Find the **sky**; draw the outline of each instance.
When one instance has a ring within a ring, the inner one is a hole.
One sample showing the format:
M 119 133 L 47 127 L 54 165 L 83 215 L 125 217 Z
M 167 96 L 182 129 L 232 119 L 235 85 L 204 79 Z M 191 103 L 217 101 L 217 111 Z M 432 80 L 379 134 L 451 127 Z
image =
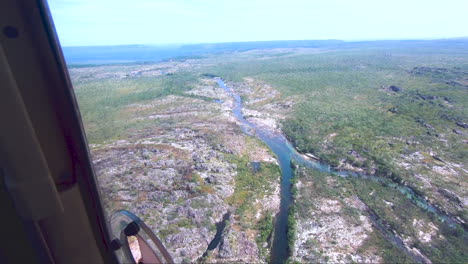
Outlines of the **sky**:
M 406 39 L 425 39 L 463 37 L 468 37 L 468 0 L 287 0 L 283 1 L 271 0 L 48 0 L 55 25 L 62 46 L 150 44 L 203 43 L 275 40 L 304 40 L 327 39 L 356 40 Z

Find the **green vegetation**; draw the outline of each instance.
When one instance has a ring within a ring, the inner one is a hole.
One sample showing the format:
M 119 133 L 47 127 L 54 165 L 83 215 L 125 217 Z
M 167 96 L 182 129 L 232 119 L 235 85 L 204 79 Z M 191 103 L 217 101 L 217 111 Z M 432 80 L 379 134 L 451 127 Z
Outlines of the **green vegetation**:
M 257 243 L 261 243 L 268 242 L 269 239 L 272 233 L 273 227 L 273 218 L 271 214 L 267 214 L 263 219 L 259 221 L 258 226 L 259 234 L 257 238 Z
M 358 211 L 354 208 L 350 207 L 345 199 L 353 197 L 357 195 L 354 184 L 357 179 L 349 178 L 343 178 L 336 176 L 332 176 L 326 173 L 302 168 L 296 170 L 296 180 L 307 183 L 311 183 L 313 187 L 301 190 L 301 198 L 295 200 L 295 208 L 294 215 L 296 219 L 309 219 L 309 212 L 317 209 L 316 199 L 331 199 L 340 201 L 341 210 L 340 215 L 346 219 L 348 223 L 355 225 L 360 225 L 359 215 L 367 215 L 367 211 Z M 400 251 L 397 247 L 386 240 L 378 230 L 370 233 L 368 237 L 357 251 L 361 254 L 366 252 L 375 250 L 381 254 L 386 263 L 412 263 L 411 259 Z M 322 252 L 318 251 L 319 244 L 315 243 L 312 240 L 309 245 L 318 262 L 322 257 Z M 358 182 L 364 190 L 367 186 L 367 182 Z M 367 189 L 368 192 L 372 191 Z
M 369 249 L 378 248 L 382 254 L 383 262 L 386 263 L 415 263 L 409 256 L 400 252 L 395 246 L 385 239 L 381 233 L 377 232 L 373 232 L 360 248 L 358 249 L 358 253 L 362 253 Z
M 257 228 L 256 228 L 259 232 L 256 239 L 257 246 L 259 250 L 259 255 L 263 258 L 268 258 L 268 257 L 265 252 L 264 243 L 270 244 L 273 232 L 273 218 L 272 216 L 269 212 L 267 215 L 260 220 L 257 224 Z
M 94 67 L 90 78 L 86 78 L 86 71 L 91 66 L 72 66 L 77 71 L 85 70 L 85 74 L 74 85 L 89 142 L 96 143 L 128 138 L 145 129 L 178 126 L 180 120 L 175 116 L 169 116 L 163 120 L 139 118 L 152 113 L 143 105 L 170 95 L 207 101 L 213 100 L 205 96 L 186 94 L 194 87 L 206 85 L 203 79 L 219 76 L 229 82 L 243 82 L 248 76 L 256 83 L 265 83 L 281 93 L 269 102 L 269 108 L 262 109 L 262 103 L 256 104 L 253 109 L 275 111 L 275 103 L 287 102 L 293 107 L 279 114 L 285 117 L 281 125 L 282 132 L 300 152 L 312 154 L 335 167 L 350 165 L 367 173 L 387 177 L 400 184 L 405 183 L 422 196 L 439 205 L 451 214 L 468 222 L 468 213 L 461 200 L 466 194 L 465 184 L 467 175 L 463 165 L 468 163 L 467 130 L 459 123 L 468 123 L 468 50 L 465 45 L 418 44 L 412 43 L 380 42 L 376 44 L 349 44 L 322 50 L 252 51 L 177 58 L 182 61 L 189 58 L 186 64 L 193 64 L 182 71 L 174 63 L 174 72 L 159 76 L 99 77 L 99 66 Z M 452 227 L 416 205 L 392 186 L 361 178 L 342 178 L 324 173 L 302 169 L 296 172 L 298 179 L 311 184 L 299 189 L 294 185 L 292 192 L 295 199 L 288 218 L 288 243 L 291 251 L 295 243 L 298 222 L 311 217 L 311 212 L 319 212 L 318 201 L 322 199 L 337 200 L 340 207 L 339 216 L 352 225 L 361 224 L 360 216 L 369 216 L 369 210 L 376 214 L 388 226 L 435 263 L 447 262 L 464 263 L 468 257 L 464 249 L 468 243 L 467 233 L 460 227 Z M 243 230 L 258 231 L 256 240 L 261 256 L 266 257 L 263 244 L 271 239 L 273 220 L 269 212 L 257 221 L 258 204 L 255 202 L 273 191 L 271 183 L 280 179 L 280 171 L 277 165 L 264 162 L 253 164 L 248 152 L 240 155 L 224 154 L 227 160 L 237 165 L 234 194 L 225 200 L 236 209 L 233 217 Z M 385 263 L 406 263 L 413 261 L 381 233 L 374 229 L 358 249 L 358 253 L 380 252 Z M 195 193 L 201 196 L 191 202 L 192 208 L 211 208 L 204 196 L 215 193 L 214 189 L 197 174 L 189 171 L 186 178 L 196 184 Z M 175 213 L 168 216 L 169 220 L 178 220 L 158 231 L 162 238 L 195 225 L 187 218 L 178 219 Z M 315 261 L 329 261 L 312 237 L 306 243 Z M 217 133 L 207 133 L 206 138 L 212 146 L 222 143 Z M 246 152 L 262 143 L 253 137 L 246 140 Z M 362 201 L 369 209 L 359 209 L 348 204 L 350 199 Z M 170 108 L 172 103 L 152 105 L 161 113 Z M 444 174 L 434 171 L 446 166 L 455 171 Z M 241 96 L 244 102 L 255 102 L 246 92 Z M 410 158 L 414 153 L 423 158 L 418 162 Z M 207 222 L 199 224 L 214 230 L 215 226 Z M 421 239 L 421 232 L 429 234 L 430 239 Z M 332 239 L 331 248 L 340 242 Z M 118 68 L 107 64 L 111 72 Z M 208 121 L 206 117 L 200 117 L 199 122 Z M 122 67 L 134 67 L 123 63 Z
M 428 190 L 414 174 L 428 174 L 438 187 L 463 192 L 456 180 L 446 180 L 433 176 L 422 166 L 402 169 L 396 160 L 416 152 L 434 152 L 443 159 L 458 164 L 466 164 L 468 156 L 464 129 L 457 126 L 455 122 L 468 123 L 468 96 L 467 92 L 468 66 L 468 51 L 464 45 L 431 43 L 382 43 L 376 44 L 356 44 L 337 49 L 323 50 L 312 54 L 305 51 L 279 57 L 261 57 L 261 53 L 247 55 L 231 56 L 225 55 L 215 67 L 209 67 L 204 71 L 231 81 L 240 82 L 247 77 L 267 83 L 280 92 L 283 99 L 296 101 L 293 111 L 283 122 L 282 131 L 300 152 L 313 154 L 333 166 L 338 166 L 344 162 L 353 166 L 363 168 L 366 172 L 388 177 L 398 182 L 404 181 L 423 195 L 441 203 L 453 214 L 468 220 L 468 211 L 443 201 L 432 190 Z M 457 172 L 466 175 L 463 170 Z M 456 134 L 457 129 L 463 132 Z
M 400 194 L 396 189 L 381 183 L 370 181 L 363 183 L 363 179 L 349 179 L 353 184 L 353 190 L 359 197 L 366 204 L 394 230 L 398 233 L 405 236 L 412 237 L 413 241 L 413 246 L 419 249 L 434 262 L 439 263 L 461 263 L 468 258 L 468 255 L 464 249 L 468 242 L 468 236 L 460 226 L 455 227 L 451 227 L 446 223 L 441 222 L 431 213 L 425 211 L 418 207 L 408 199 Z M 417 238 L 421 229 L 428 232 L 425 228 L 414 224 L 417 219 L 427 228 L 428 223 L 432 223 L 440 232 L 440 236 L 432 238 L 430 242 L 423 242 Z
M 201 176 L 196 173 L 192 173 L 191 181 L 197 183 L 197 186 L 195 190 L 202 193 L 214 193 L 214 190 L 212 186 L 208 184 L 205 183 L 205 182 Z M 198 202 L 203 203 L 203 200 L 195 200 Z M 199 206 L 197 202 L 196 204 L 191 207 L 194 207 Z
M 189 95 L 183 92 L 190 90 L 197 82 L 197 78 L 193 75 L 189 73 L 176 74 L 154 77 L 146 77 L 118 79 L 111 78 L 101 79 L 95 79 L 88 81 L 80 81 L 74 82 L 75 91 L 79 104 L 80 110 L 85 126 L 89 143 L 101 143 L 106 140 L 124 139 L 129 137 L 133 131 L 139 127 L 153 127 L 161 125 L 158 120 L 144 121 L 133 118 L 131 112 L 124 110 L 133 104 L 142 104 L 149 101 L 169 95 L 174 95 L 196 97 Z
M 376 163 L 380 170 L 385 172 L 393 166 L 391 157 L 404 150 L 404 144 L 389 145 L 394 137 L 410 140 L 435 143 L 434 135 L 427 135 L 427 128 L 416 122 L 414 118 L 421 118 L 441 132 L 452 134 L 450 129 L 455 127 L 453 120 L 461 120 L 468 115 L 466 108 L 468 104 L 466 89 L 462 85 L 454 86 L 444 83 L 452 78 L 466 76 L 468 66 L 466 62 L 460 65 L 460 61 L 468 57 L 466 50 L 455 49 L 450 53 L 437 54 L 431 51 L 426 54 L 416 50 L 383 49 L 371 50 L 332 51 L 318 54 L 308 55 L 301 54 L 296 56 L 266 60 L 251 60 L 244 62 L 227 63 L 210 71 L 229 80 L 241 81 L 243 77 L 251 77 L 267 82 L 282 92 L 284 96 L 299 95 L 303 98 L 295 108 L 294 115 L 283 123 L 283 131 L 301 151 L 315 153 L 336 166 L 340 158 L 352 158 L 347 154 L 352 148 Z M 414 73 L 414 68 L 422 65 L 443 65 L 449 72 L 448 76 L 434 82 L 434 76 L 419 75 Z M 454 101 L 459 107 L 452 108 L 439 106 L 444 96 Z M 393 85 L 402 87 L 402 92 L 389 92 L 382 88 Z M 439 96 L 437 100 L 422 100 L 417 93 Z M 328 151 L 323 148 L 323 143 L 331 133 L 337 133 L 336 137 L 328 142 Z M 462 158 L 467 154 L 458 146 L 455 156 Z M 396 113 L 389 112 L 392 107 L 398 109 Z M 437 143 L 437 147 L 444 147 L 443 143 Z M 457 147 L 457 143 L 444 148 Z M 453 70 L 459 74 L 450 74 Z M 369 162 L 361 165 L 373 165 Z
M 247 156 L 237 157 L 239 156 L 230 155 L 226 157 L 231 162 L 237 165 L 237 174 L 235 180 L 235 187 L 234 194 L 228 198 L 228 203 L 237 207 L 236 213 L 240 218 L 240 223 L 246 226 L 250 226 L 257 210 L 254 207 L 254 201 L 257 199 L 262 199 L 264 195 L 272 192 L 273 191 L 271 183 L 280 178 L 280 170 L 278 166 L 272 163 L 260 162 L 260 169 L 256 171 L 252 169 L 250 162 Z
M 294 214 L 296 218 L 308 219 L 309 211 L 315 208 L 315 199 L 320 198 L 339 199 L 343 207 L 342 214 L 350 219 L 358 219 L 360 214 L 366 214 L 366 212 L 359 212 L 346 206 L 345 198 L 355 196 L 363 202 L 389 226 L 391 230 L 395 230 L 400 236 L 411 238 L 412 244 L 409 245 L 418 249 L 436 263 L 462 263 L 464 259 L 468 258 L 464 248 L 468 241 L 468 237 L 461 227 L 450 227 L 436 218 L 432 213 L 425 211 L 416 205 L 409 199 L 401 195 L 397 189 L 382 183 L 366 179 L 352 177 L 344 178 L 306 169 L 300 169 L 296 176 L 303 182 L 312 182 L 313 189 L 301 190 L 301 199 L 296 200 Z M 411 262 L 411 258 L 402 254 L 395 246 L 390 243 L 378 232 L 373 232 L 359 250 L 362 254 L 368 249 L 377 247 L 381 252 L 385 262 L 398 263 L 406 263 Z M 420 232 L 434 232 L 438 234 L 429 241 L 420 241 Z
M 179 230 L 178 226 L 173 224 L 166 226 L 165 228 L 159 231 L 159 238 L 160 236 L 163 240 L 164 239 L 168 236 L 172 234 L 174 234 L 178 232 Z
M 289 211 L 288 218 L 288 227 L 287 234 L 288 244 L 288 248 L 289 252 L 292 252 L 293 251 L 297 233 L 297 221 L 295 217 L 296 213 L 296 206 L 294 205 L 292 205 Z
M 291 180 L 291 190 L 293 202 L 290 206 L 288 214 L 287 231 L 288 246 L 288 250 L 291 254 L 293 252 L 297 234 L 297 206 L 301 203 L 297 201 L 298 197 L 299 191 L 296 184 L 297 182 L 297 177 L 293 177 Z M 297 166 L 294 161 L 295 160 L 291 160 L 291 168 L 293 168 L 293 173 L 296 174 L 296 170 Z

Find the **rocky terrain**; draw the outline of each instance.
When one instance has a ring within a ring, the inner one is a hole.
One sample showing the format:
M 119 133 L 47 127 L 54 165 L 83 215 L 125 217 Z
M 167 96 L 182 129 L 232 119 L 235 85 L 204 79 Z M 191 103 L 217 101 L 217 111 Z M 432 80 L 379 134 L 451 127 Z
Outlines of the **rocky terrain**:
M 281 121 L 287 118 L 287 117 L 291 112 L 295 103 L 298 99 L 292 96 L 286 97 L 279 92 L 267 83 L 247 77 L 241 82 L 227 82 L 226 84 L 234 89 L 243 99 L 243 113 L 246 119 L 264 129 L 272 131 L 277 133 L 281 133 Z
M 292 241 L 292 260 L 302 262 L 322 262 L 343 263 L 356 262 L 369 263 L 404 262 L 432 263 L 442 261 L 457 262 L 464 258 L 461 249 L 466 242 L 463 227 L 450 224 L 422 208 L 410 197 L 404 197 L 397 188 L 393 188 L 386 184 L 366 178 L 345 178 L 327 173 L 314 171 L 300 167 L 296 167 L 296 177 L 294 185 L 294 205 L 291 211 L 293 222 L 291 229 L 294 235 Z
M 87 130 L 93 139 L 91 149 L 106 208 L 109 214 L 118 209 L 127 209 L 141 217 L 161 239 L 177 262 L 231 263 L 236 262 L 250 263 L 267 262 L 271 245 L 271 224 L 280 202 L 279 172 L 275 156 L 261 141 L 242 132 L 239 121 L 232 115 L 234 101 L 225 90 L 219 87 L 213 77 L 219 72 L 226 84 L 242 97 L 243 105 L 242 112 L 246 119 L 263 129 L 287 135 L 297 149 L 308 159 L 328 163 L 334 168 L 374 176 L 370 177 L 344 177 L 297 167 L 293 190 L 294 204 L 291 209 L 289 241 L 292 261 L 304 263 L 363 263 L 418 262 L 422 263 L 459 262 L 467 257 L 463 249 L 468 243 L 466 232 L 468 194 L 466 161 L 467 125 L 462 114 L 465 110 L 463 98 L 444 95 L 466 90 L 466 71 L 454 68 L 407 66 L 401 81 L 393 72 L 369 72 L 370 85 L 357 73 L 348 69 L 334 76 L 335 66 L 325 65 L 317 80 L 308 78 L 321 69 L 314 69 L 299 56 L 287 55 L 287 63 L 278 63 L 275 56 L 259 56 L 259 51 L 235 54 L 232 59 L 227 55 L 218 55 L 229 62 L 208 59 L 176 61 L 153 64 L 72 68 L 71 73 L 78 96 L 85 99 L 103 95 L 104 99 L 92 103 L 102 108 L 88 110 L 90 102 L 80 101 Z M 242 60 L 256 64 L 257 68 L 248 66 L 243 74 L 231 78 L 223 77 L 234 71 L 231 65 Z M 289 87 L 275 77 L 284 71 L 291 80 L 304 78 Z M 357 81 L 353 85 L 363 85 L 358 90 L 348 86 L 346 78 Z M 393 79 L 387 82 L 374 81 L 374 77 Z M 418 78 L 437 76 L 430 83 Z M 427 91 L 417 90 L 425 85 L 429 87 Z M 368 60 L 368 53 L 357 59 Z M 258 70 L 269 68 L 269 75 Z M 339 78 L 336 85 L 330 76 Z M 102 138 L 102 130 L 110 135 Z M 403 85 L 408 78 L 411 85 Z M 117 93 L 118 98 L 107 98 Z M 380 177 L 386 181 L 371 180 Z M 325 59 L 316 63 L 329 62 Z
M 463 230 L 464 219 L 457 216 L 458 212 L 466 212 L 466 206 L 462 197 L 466 197 L 466 183 L 462 180 L 467 174 L 464 165 L 441 159 L 437 153 L 430 148 L 427 152 L 416 151 L 411 154 L 394 157 L 395 162 L 407 171 L 417 171 L 425 173 L 415 175 L 415 181 L 401 182 L 395 185 L 421 187 L 414 182 L 419 181 L 425 185 L 425 190 L 430 196 L 421 197 L 458 223 L 458 227 L 451 226 L 441 221 L 417 202 L 384 184 L 379 184 L 360 179 L 352 180 L 315 172 L 320 178 L 313 176 L 314 172 L 299 170 L 295 185 L 295 203 L 292 213 L 297 222 L 294 228 L 291 260 L 303 263 L 318 262 L 343 263 L 355 262 L 364 263 L 409 262 L 430 263 L 447 258 L 445 254 L 452 254 L 452 262 L 460 259 L 460 250 L 467 241 Z M 244 114 L 248 120 L 265 129 L 281 132 L 281 121 L 288 117 L 295 100 L 283 97 L 269 85 L 256 81 L 251 78 L 245 78 L 244 82 L 228 83 L 242 95 L 245 102 Z M 364 164 L 367 159 L 351 149 L 348 154 L 353 157 L 353 163 L 343 158 L 335 169 L 361 173 L 376 174 L 377 167 L 363 168 L 354 164 Z M 305 153 L 304 157 L 314 160 L 321 160 L 310 153 Z M 449 243 L 462 243 L 448 249 L 442 245 Z M 332 141 L 336 134 L 331 133 L 326 140 Z M 448 184 L 452 187 L 444 188 L 439 187 Z M 438 181 L 433 185 L 429 184 L 433 180 Z M 397 87 L 391 91 L 402 89 Z M 324 141 L 324 149 L 328 143 Z
M 383 263 L 382 253 L 380 247 L 367 247 L 367 240 L 379 232 L 372 226 L 372 222 L 366 212 L 368 207 L 356 196 L 347 194 L 346 188 L 340 180 L 331 176 L 321 175 L 314 177 L 312 172 L 297 168 L 296 179 L 294 186 L 296 190 L 294 211 L 297 222 L 293 246 L 292 259 L 303 263 L 318 262 L 345 263 L 353 262 L 366 263 Z M 325 187 L 319 186 L 326 183 Z
M 213 262 L 264 262 L 268 255 L 268 243 L 258 241 L 258 222 L 268 215 L 274 215 L 279 209 L 279 170 L 269 176 L 268 186 L 263 186 L 261 190 L 245 190 L 245 186 L 236 185 L 239 166 L 250 168 L 242 177 L 265 177 L 264 173 L 271 173 L 266 169 L 272 166 L 277 168 L 275 156 L 260 141 L 242 133 L 231 112 L 232 99 L 213 80 L 203 79 L 196 88 L 189 91 L 187 95 L 196 95 L 203 99 L 184 96 L 171 95 L 150 101 L 130 104 L 122 108 L 126 118 L 137 121 L 154 122 L 154 126 L 139 128 L 129 128 L 130 136 L 125 139 L 107 141 L 91 145 L 93 160 L 108 214 L 117 209 L 127 209 L 143 219 L 161 239 L 177 263 L 202 261 Z M 213 249 L 207 251 L 217 232 L 222 232 L 221 239 Z M 226 214 L 230 215 L 223 231 L 216 228 Z M 107 73 L 101 69 L 93 74 L 93 78 L 106 78 Z M 76 74 L 82 78 L 82 74 L 91 69 L 79 69 Z M 253 164 L 258 164 L 258 173 L 252 168 Z M 118 75 L 126 76 L 125 72 L 119 70 Z M 145 74 L 149 73 L 150 69 L 143 68 Z

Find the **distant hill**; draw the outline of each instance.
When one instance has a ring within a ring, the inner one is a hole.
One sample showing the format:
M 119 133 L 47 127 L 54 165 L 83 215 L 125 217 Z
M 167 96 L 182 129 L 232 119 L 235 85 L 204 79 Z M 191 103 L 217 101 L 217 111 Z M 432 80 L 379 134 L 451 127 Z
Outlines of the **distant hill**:
M 117 63 L 131 62 L 152 61 L 161 61 L 167 59 L 178 57 L 195 56 L 202 54 L 237 51 L 245 51 L 255 49 L 290 48 L 307 48 L 333 46 L 345 42 L 338 40 L 298 40 L 294 41 L 269 41 L 247 42 L 216 43 L 202 44 L 172 45 L 133 45 L 111 46 L 89 46 L 63 47 L 63 51 L 67 62 L 70 64 L 94 64 Z
M 189 50 L 195 52 L 218 52 L 239 51 L 243 51 L 257 49 L 289 48 L 316 48 L 329 46 L 333 46 L 344 43 L 344 41 L 338 40 L 294 40 L 290 41 L 267 41 L 245 42 L 216 43 L 204 44 L 199 44 L 185 45 L 180 48 L 183 50 Z
M 204 54 L 237 51 L 244 51 L 258 49 L 291 48 L 350 48 L 370 46 L 374 47 L 383 46 L 393 47 L 397 46 L 412 47 L 423 44 L 425 46 L 438 47 L 442 48 L 446 45 L 458 45 L 462 48 L 468 48 L 468 38 L 456 38 L 452 39 L 428 40 L 397 40 L 365 41 L 347 42 L 340 40 L 306 40 L 272 41 L 240 42 L 175 45 L 133 45 L 111 46 L 97 46 L 63 47 L 64 56 L 69 65 L 76 64 L 98 64 L 119 63 L 142 62 L 153 62 L 186 57 L 196 57 Z

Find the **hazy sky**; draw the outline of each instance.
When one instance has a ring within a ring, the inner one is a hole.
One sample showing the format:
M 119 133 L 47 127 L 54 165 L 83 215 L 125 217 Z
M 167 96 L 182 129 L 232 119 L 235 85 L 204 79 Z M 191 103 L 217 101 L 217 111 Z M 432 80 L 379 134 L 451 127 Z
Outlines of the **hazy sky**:
M 287 0 L 283 1 L 269 0 L 48 0 L 62 46 L 142 44 L 186 43 L 249 41 L 270 40 L 335 39 L 350 40 L 373 39 L 400 39 L 462 37 L 468 36 L 468 0 Z

